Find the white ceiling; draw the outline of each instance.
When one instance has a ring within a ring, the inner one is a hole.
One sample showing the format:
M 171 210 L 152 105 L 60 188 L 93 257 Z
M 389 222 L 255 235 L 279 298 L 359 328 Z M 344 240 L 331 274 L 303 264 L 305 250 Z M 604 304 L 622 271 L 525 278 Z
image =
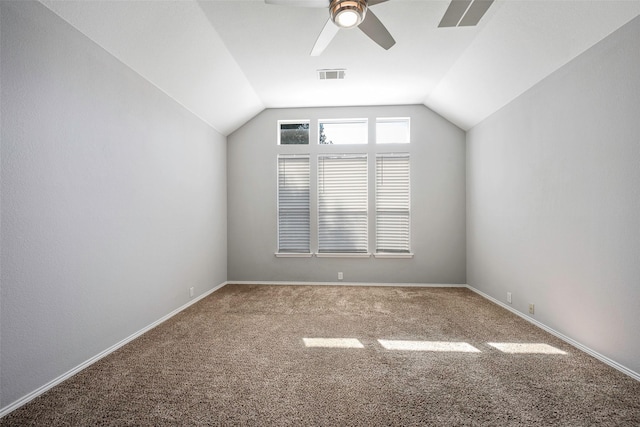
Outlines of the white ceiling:
M 45 5 L 123 62 L 226 136 L 265 108 L 366 105 L 424 104 L 463 129 L 468 130 L 582 52 L 640 14 L 640 0 L 531 0 L 496 0 L 477 27 L 436 28 L 450 0 L 391 0 L 371 8 L 395 38 L 397 44 L 388 51 L 383 50 L 358 30 L 342 30 L 320 57 L 310 57 L 309 53 L 328 16 L 327 10 L 265 5 L 263 0 L 87 1 L 63 1 L 41 0 Z M 345 81 L 318 81 L 316 69 L 347 68 Z

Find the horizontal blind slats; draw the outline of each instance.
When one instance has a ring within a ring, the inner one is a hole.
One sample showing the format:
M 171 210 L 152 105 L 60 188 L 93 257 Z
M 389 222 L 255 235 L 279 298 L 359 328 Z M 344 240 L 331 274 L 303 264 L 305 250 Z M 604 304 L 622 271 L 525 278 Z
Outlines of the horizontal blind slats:
M 278 156 L 278 252 L 310 253 L 310 172 L 308 156 Z
M 409 155 L 390 155 L 377 155 L 376 163 L 376 252 L 393 252 L 406 253 L 410 252 L 410 172 L 409 168 L 410 162 Z
M 366 253 L 368 249 L 368 193 L 367 160 L 366 155 L 320 155 L 318 159 L 318 251 L 322 253 Z

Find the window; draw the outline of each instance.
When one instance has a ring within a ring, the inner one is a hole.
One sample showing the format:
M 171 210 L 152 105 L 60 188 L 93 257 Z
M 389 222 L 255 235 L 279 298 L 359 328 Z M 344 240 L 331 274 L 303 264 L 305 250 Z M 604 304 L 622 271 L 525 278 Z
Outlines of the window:
M 410 232 L 409 228 L 410 222 L 410 159 L 408 154 L 381 154 L 376 157 L 376 197 L 375 201 L 376 215 L 376 253 L 388 253 L 393 254 L 410 253 Z
M 295 121 L 283 120 L 278 122 L 278 145 L 309 145 L 309 120 L 301 120 Z
M 278 120 L 277 191 L 277 257 L 310 257 L 314 255 L 320 257 L 368 257 L 372 255 L 378 258 L 411 258 L 410 235 L 410 148 L 410 139 L 410 117 L 388 117 L 384 118 L 338 119 Z M 310 126 L 317 126 L 319 144 L 309 144 Z M 368 126 L 373 119 L 376 125 L 375 142 L 369 140 Z M 329 144 L 343 145 L 330 148 Z
M 278 159 L 278 185 L 277 189 L 278 231 L 278 253 L 310 253 L 310 172 L 308 155 L 280 155 Z
M 366 154 L 345 155 L 318 155 L 318 253 L 366 254 L 368 250 L 368 177 L 367 158 Z
M 326 120 L 319 120 L 319 144 L 368 144 L 368 119 L 340 119 Z
M 402 143 L 410 143 L 410 118 L 376 118 L 376 143 L 379 144 Z

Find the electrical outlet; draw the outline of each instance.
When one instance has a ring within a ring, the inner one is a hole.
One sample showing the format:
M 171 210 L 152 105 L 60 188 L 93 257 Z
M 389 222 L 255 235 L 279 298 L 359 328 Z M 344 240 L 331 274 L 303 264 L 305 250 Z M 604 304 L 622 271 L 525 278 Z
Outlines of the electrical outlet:
M 535 308 L 534 304 L 529 304 L 529 314 L 532 314 L 532 316 L 535 312 Z
M 338 272 L 338 280 L 343 280 L 343 272 Z
M 507 301 L 510 305 L 512 302 L 512 296 L 511 292 L 507 292 Z
M 189 290 L 189 296 L 192 297 L 194 296 L 194 287 L 190 287 Z

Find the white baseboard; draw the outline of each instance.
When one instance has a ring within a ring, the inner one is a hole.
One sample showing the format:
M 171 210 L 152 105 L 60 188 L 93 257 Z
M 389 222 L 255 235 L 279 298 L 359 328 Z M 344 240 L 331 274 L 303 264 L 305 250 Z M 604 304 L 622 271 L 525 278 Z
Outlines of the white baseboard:
M 620 364 L 590 348 L 561 333 L 546 325 L 516 310 L 512 307 L 493 297 L 467 284 L 467 288 L 481 296 L 502 307 L 540 328 L 546 331 L 582 351 L 590 355 L 617 370 L 639 381 L 640 381 L 640 374 Z
M 355 282 L 345 282 L 341 281 L 337 282 L 319 282 L 297 281 L 227 281 L 226 284 L 251 285 L 278 285 L 289 286 L 293 285 L 312 286 L 351 286 L 374 287 L 424 287 L 422 288 L 435 287 L 462 288 L 466 288 L 467 284 L 441 284 L 419 283 L 377 283 Z
M 640 374 L 616 362 L 563 334 L 532 318 L 521 313 L 510 306 L 466 284 L 438 284 L 416 283 L 372 283 L 350 282 L 310 282 L 288 281 L 226 281 L 171 312 L 149 325 L 92 357 L 79 365 L 3 408 L 0 409 L 0 418 L 17 409 L 101 359 L 169 319 L 180 312 L 216 291 L 229 284 L 250 285 L 300 285 L 323 286 L 367 286 L 390 287 L 420 287 L 424 288 L 435 287 L 458 288 L 467 288 L 481 296 L 502 307 L 579 349 L 621 372 L 635 379 L 640 381 Z
M 169 319 L 180 312 L 216 291 L 225 286 L 228 282 L 224 282 L 190 301 L 154 322 L 124 339 L 99 353 L 63 374 L 5 407 L 0 409 L 0 418 L 1 418 L 32 400 L 101 359 L 130 342 Z

